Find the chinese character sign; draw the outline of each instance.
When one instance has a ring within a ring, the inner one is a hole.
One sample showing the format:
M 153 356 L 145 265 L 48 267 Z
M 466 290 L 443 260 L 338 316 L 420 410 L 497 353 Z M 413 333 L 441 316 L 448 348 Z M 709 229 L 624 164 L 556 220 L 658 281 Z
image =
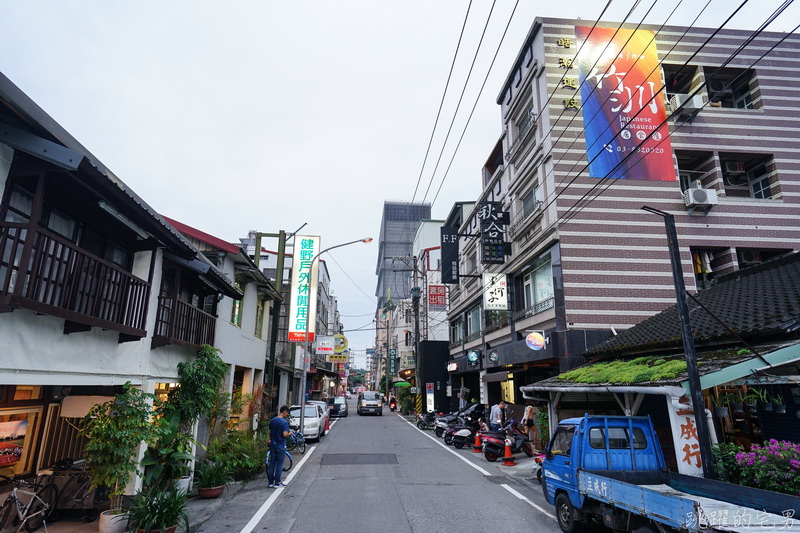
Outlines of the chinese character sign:
M 288 335 L 287 339 L 291 342 L 306 342 L 305 333 L 308 328 L 309 342 L 314 340 L 318 275 L 318 261 L 313 260 L 320 250 L 320 236 L 297 236 L 295 238 L 291 279 L 290 307 Z
M 447 304 L 446 289 L 446 285 L 428 285 L 428 308 L 432 311 L 440 311 L 445 309 Z
M 508 224 L 508 213 L 501 210 L 503 205 L 499 202 L 482 202 L 479 207 L 477 217 L 480 223 L 481 262 L 485 264 L 501 264 L 505 262 L 505 257 L 506 243 L 505 239 L 506 233 L 506 224 Z
M 699 440 L 697 430 L 697 421 L 691 408 L 685 404 L 678 404 L 673 401 L 667 402 L 670 418 L 670 424 L 672 431 L 672 438 L 675 449 L 675 453 L 678 464 L 678 471 L 683 474 L 698 476 L 702 476 L 703 472 Z M 715 440 L 712 430 L 711 440 Z
M 611 28 L 578 26 L 576 30 L 577 41 L 585 41 L 577 60 L 580 73 L 582 105 L 590 177 L 672 181 L 676 180 L 671 144 L 666 123 L 665 97 L 662 90 L 663 84 L 653 32 L 648 30 L 632 30 Z
M 458 284 L 459 278 L 458 257 L 459 253 L 458 228 L 444 226 L 440 228 L 441 244 L 442 268 L 442 282 L 449 284 Z
M 508 310 L 508 296 L 506 275 L 499 273 L 483 273 L 483 288 L 484 310 Z

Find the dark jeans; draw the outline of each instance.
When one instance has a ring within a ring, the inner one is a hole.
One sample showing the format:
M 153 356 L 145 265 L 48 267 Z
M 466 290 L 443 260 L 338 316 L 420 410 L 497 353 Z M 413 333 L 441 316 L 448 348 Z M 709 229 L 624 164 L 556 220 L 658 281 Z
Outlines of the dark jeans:
M 286 452 L 285 447 L 279 448 L 271 446 L 270 447 L 269 461 L 267 465 L 267 476 L 269 484 L 277 484 L 282 482 L 281 478 Z

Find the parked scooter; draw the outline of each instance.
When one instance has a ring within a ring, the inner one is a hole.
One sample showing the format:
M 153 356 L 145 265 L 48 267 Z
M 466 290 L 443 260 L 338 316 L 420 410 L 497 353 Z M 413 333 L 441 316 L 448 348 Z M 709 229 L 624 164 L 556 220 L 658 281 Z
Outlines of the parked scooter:
M 425 414 L 417 414 L 417 427 L 421 430 L 433 429 L 435 426 L 436 418 L 441 415 L 431 411 Z
M 490 462 L 494 462 L 503 457 L 505 449 L 505 441 L 507 438 L 511 440 L 510 448 L 512 453 L 517 453 L 521 451 L 528 457 L 533 457 L 533 447 L 526 434 L 520 431 L 517 427 L 516 421 L 512 419 L 498 432 L 492 432 L 482 433 L 482 447 L 486 460 Z
M 457 449 L 461 449 L 467 446 L 471 446 L 474 442 L 476 433 L 481 427 L 481 420 L 476 420 L 474 421 L 469 421 L 462 427 L 456 428 L 456 429 L 453 435 L 452 442 L 453 446 Z
M 541 452 L 534 452 L 534 461 L 532 469 L 532 473 L 540 484 L 542 483 L 542 463 L 545 457 L 545 453 Z
M 457 417 L 457 418 L 449 422 L 447 427 L 445 429 L 442 437 L 446 445 L 453 445 L 453 436 L 455 432 L 464 427 L 466 423 L 465 419 L 461 417 Z

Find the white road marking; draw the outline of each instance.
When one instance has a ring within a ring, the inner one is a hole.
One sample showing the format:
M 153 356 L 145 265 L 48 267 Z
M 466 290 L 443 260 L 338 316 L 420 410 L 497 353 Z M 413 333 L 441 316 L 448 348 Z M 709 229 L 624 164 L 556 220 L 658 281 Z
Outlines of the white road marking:
M 468 460 L 468 459 L 461 454 L 451 449 L 442 442 L 437 437 L 426 434 L 424 431 L 419 429 L 416 425 L 412 423 L 408 420 L 403 417 L 401 417 L 404 421 L 408 423 L 421 432 L 428 438 L 434 441 L 446 451 L 457 457 L 473 468 L 477 470 L 483 474 L 490 477 L 491 473 Z
M 284 487 L 275 488 L 273 493 L 263 504 L 241 531 L 241 533 L 251 533 L 272 505 L 283 491 Z M 286 479 L 287 482 L 291 480 L 300 469 L 317 447 L 309 447 L 303 457 L 292 469 L 292 470 Z
M 555 520 L 557 520 L 555 516 L 540 506 L 529 499 L 525 496 L 509 486 L 505 484 L 499 485 L 504 488 L 516 497 L 526 502 L 543 514 Z

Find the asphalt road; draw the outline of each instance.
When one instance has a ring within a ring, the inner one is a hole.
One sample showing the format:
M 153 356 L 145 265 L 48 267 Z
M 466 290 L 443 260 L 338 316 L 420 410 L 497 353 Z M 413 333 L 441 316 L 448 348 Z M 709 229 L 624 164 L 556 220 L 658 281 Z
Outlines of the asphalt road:
M 543 498 L 541 488 L 530 475 L 531 460 L 521 456 L 516 468 L 487 462 L 482 455 L 445 446 L 431 431 L 421 431 L 403 417 L 386 409 L 382 416 L 355 414 L 355 400 L 350 400 L 350 416 L 336 420 L 327 436 L 310 447 L 304 455 L 295 454 L 294 468 L 284 479 L 289 486 L 281 489 L 267 489 L 265 475 L 237 489 L 203 524 L 193 531 L 208 533 L 225 531 L 316 532 L 364 532 L 377 533 L 481 531 L 554 533 L 560 531 L 553 516 L 553 509 Z

